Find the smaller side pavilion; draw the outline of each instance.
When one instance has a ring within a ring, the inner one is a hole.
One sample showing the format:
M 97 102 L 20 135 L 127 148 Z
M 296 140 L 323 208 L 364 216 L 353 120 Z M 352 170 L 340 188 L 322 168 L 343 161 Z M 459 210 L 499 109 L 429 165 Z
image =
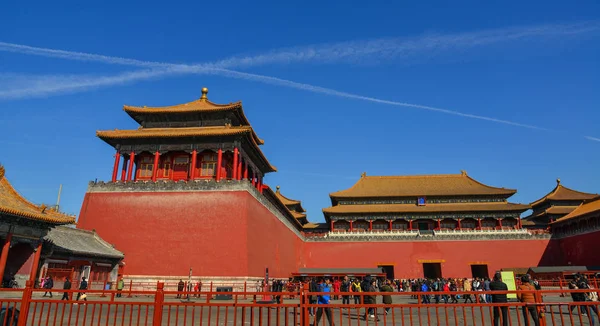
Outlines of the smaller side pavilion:
M 3 240 L 3 244 L 0 259 L 0 276 L 2 276 L 3 283 L 13 278 L 20 278 L 18 281 L 27 280 L 33 281 L 36 279 L 41 255 L 42 255 L 44 239 L 52 228 L 60 225 L 71 224 L 75 223 L 75 217 L 58 212 L 55 208 L 48 207 L 44 205 L 36 205 L 23 198 L 12 186 L 5 176 L 5 168 L 0 165 L 0 236 Z
M 530 204 L 533 210 L 532 214 L 523 219 L 523 226 L 529 229 L 547 229 L 551 223 L 560 219 L 573 211 L 585 201 L 600 197 L 600 195 L 577 191 L 566 187 L 561 184 L 561 179 L 556 179 L 557 185 L 553 190 L 543 197 L 535 201 Z
M 42 277 L 49 276 L 57 282 L 62 282 L 66 276 L 74 280 L 80 280 L 84 276 L 88 279 L 90 288 L 94 283 L 100 286 L 107 282 L 115 282 L 123 272 L 124 263 L 122 261 L 125 255 L 98 236 L 97 232 L 78 229 L 71 227 L 59 226 L 50 230 L 44 239 L 47 247 L 48 255 L 44 257 L 40 273 Z
M 551 223 L 551 227 L 553 235 L 560 237 L 570 236 L 597 231 L 600 231 L 600 195 L 599 197 L 585 202 L 576 207 L 572 212 Z
M 298 221 L 304 226 L 308 223 L 306 212 L 302 206 L 301 201 L 290 199 L 281 194 L 280 190 L 280 186 L 276 186 L 276 190 L 275 194 L 277 198 Z

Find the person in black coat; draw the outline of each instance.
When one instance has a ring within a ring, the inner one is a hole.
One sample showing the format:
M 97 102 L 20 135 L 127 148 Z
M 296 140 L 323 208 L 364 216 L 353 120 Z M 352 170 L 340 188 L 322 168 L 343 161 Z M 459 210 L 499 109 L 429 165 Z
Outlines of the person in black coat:
M 72 286 L 72 285 L 68 277 L 67 277 L 63 285 L 63 290 L 70 290 Z M 63 291 L 63 295 L 61 299 L 62 300 L 69 300 L 69 292 L 65 291 L 64 293 Z
M 81 290 L 87 290 L 88 286 L 88 282 L 87 282 L 85 277 L 82 277 L 82 280 L 80 284 L 79 289 L 81 292 L 78 293 L 76 300 L 79 301 L 80 297 L 82 297 L 85 293 L 85 292 Z M 84 296 L 83 300 L 86 301 L 87 301 L 87 297 Z
M 500 314 L 502 314 L 502 326 L 509 326 L 508 317 L 508 306 L 493 306 L 493 316 L 494 326 L 498 326 L 499 324 Z M 492 281 L 489 286 L 491 291 L 508 291 L 508 287 L 502 280 L 500 272 L 496 272 Z M 496 293 L 491 295 L 492 303 L 501 303 L 499 304 L 507 303 L 507 293 Z

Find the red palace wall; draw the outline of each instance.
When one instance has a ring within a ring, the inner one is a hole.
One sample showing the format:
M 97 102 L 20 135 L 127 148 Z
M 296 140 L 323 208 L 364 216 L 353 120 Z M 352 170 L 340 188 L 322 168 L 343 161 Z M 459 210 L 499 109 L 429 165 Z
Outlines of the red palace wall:
M 443 276 L 455 278 L 472 277 L 470 264 L 487 264 L 490 274 L 502 268 L 538 266 L 540 260 L 547 248 L 550 240 L 545 240 L 497 240 L 475 241 L 426 241 L 404 242 L 315 242 L 307 243 L 305 247 L 306 262 L 309 267 L 323 267 L 342 268 L 346 267 L 371 268 L 381 265 L 393 265 L 395 278 L 416 278 L 423 277 L 423 262 L 441 262 Z
M 147 275 L 176 276 L 187 275 L 191 266 L 195 275 L 246 276 L 248 272 L 247 241 L 247 212 L 244 208 L 247 204 L 248 193 L 228 191 L 224 192 L 186 192 L 172 193 L 150 192 L 99 192 L 86 194 L 78 222 L 78 227 L 84 229 L 95 229 L 100 236 L 125 254 L 125 273 L 131 275 Z
M 190 266 L 194 275 L 243 277 L 248 276 L 264 276 L 264 267 L 269 267 L 272 277 L 288 277 L 290 272 L 297 270 L 302 259 L 300 247 L 303 242 L 295 234 L 247 191 L 202 191 L 198 192 L 90 192 L 86 194 L 78 222 L 79 228 L 97 231 L 100 236 L 125 254 L 125 274 L 132 275 L 182 276 L 188 274 Z
M 560 264 L 556 251 L 558 245 L 548 239 L 526 240 L 379 242 L 305 242 L 249 192 L 245 190 L 229 191 L 143 192 L 88 192 L 85 197 L 78 223 L 79 228 L 97 231 L 99 235 L 125 254 L 125 274 L 130 275 L 169 276 L 186 276 L 192 266 L 194 276 L 259 277 L 264 275 L 264 268 L 268 266 L 271 277 L 285 278 L 302 267 L 321 268 L 375 267 L 379 265 L 394 265 L 395 277 L 423 277 L 422 262 L 442 260 L 442 272 L 444 277 L 462 277 L 471 276 L 470 263 L 487 264 L 490 273 L 501 268 Z
M 562 259 L 565 265 L 569 264 L 573 266 L 600 266 L 600 241 L 600 231 L 596 231 L 560 239 L 559 241 L 562 254 Z

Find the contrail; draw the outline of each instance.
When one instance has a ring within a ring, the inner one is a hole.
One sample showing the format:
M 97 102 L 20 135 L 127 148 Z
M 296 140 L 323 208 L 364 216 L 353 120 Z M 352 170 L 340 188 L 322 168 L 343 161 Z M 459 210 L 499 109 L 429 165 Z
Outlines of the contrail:
M 584 136 L 586 139 L 594 141 L 600 142 L 600 138 L 589 136 Z
M 208 74 L 255 81 L 280 86 L 288 87 L 327 95 L 424 110 L 481 120 L 531 129 L 550 131 L 547 128 L 500 119 L 422 105 L 387 100 L 344 92 L 318 86 L 296 82 L 274 77 L 231 70 L 222 67 L 235 66 L 248 66 L 278 62 L 288 62 L 304 60 L 303 58 L 343 58 L 384 51 L 385 46 L 350 46 L 350 50 L 343 52 L 331 50 L 345 47 L 350 43 L 339 43 L 333 46 L 321 48 L 326 55 L 318 54 L 319 51 L 286 51 L 246 58 L 228 59 L 213 63 L 188 65 L 148 61 L 86 53 L 40 48 L 0 42 L 0 50 L 39 55 L 59 58 L 152 68 L 153 69 L 123 73 L 115 76 L 101 77 L 59 76 L 38 77 L 37 83 L 28 83 L 28 87 L 0 91 L 0 99 L 12 99 L 36 96 L 44 96 L 54 93 L 79 91 L 103 86 L 107 86 L 179 74 Z M 575 34 L 597 30 L 600 25 L 595 24 L 551 25 L 526 29 L 516 29 L 509 33 L 502 34 L 497 30 L 493 32 L 464 34 L 457 36 L 424 40 L 418 45 L 399 47 L 392 47 L 393 43 L 387 42 L 388 49 L 425 49 L 434 44 L 470 44 L 475 45 L 492 43 L 501 40 L 516 39 L 530 36 Z M 590 140 L 597 140 L 597 138 L 586 136 Z M 355 50 L 362 47 L 363 52 Z
M 189 67 L 185 70 L 180 65 L 176 69 L 168 70 L 145 70 L 125 73 L 114 76 L 104 77 L 87 77 L 73 76 L 72 79 L 66 76 L 57 76 L 41 77 L 29 87 L 24 87 L 6 91 L 0 91 L 0 99 L 13 99 L 37 96 L 45 96 L 52 93 L 61 92 L 71 92 L 104 86 L 126 83 L 141 79 L 146 79 L 173 74 L 199 74 L 216 75 L 238 79 L 242 79 L 291 88 L 327 95 L 403 107 L 430 111 L 498 123 L 531 129 L 550 131 L 547 128 L 500 119 L 472 114 L 451 110 L 416 104 L 407 103 L 387 100 L 354 94 L 309 84 L 301 83 L 275 77 L 218 68 L 209 68 Z
M 469 48 L 503 42 L 533 38 L 554 37 L 587 33 L 600 30 L 600 22 L 594 21 L 570 24 L 544 25 L 487 30 L 478 32 L 436 35 L 432 34 L 414 38 L 393 38 L 359 41 L 341 42 L 275 50 L 252 56 L 234 57 L 210 63 L 203 63 L 190 65 L 184 64 L 177 64 L 148 61 L 79 52 L 45 48 L 5 42 L 0 42 L 0 51 L 17 53 L 63 59 L 152 68 L 192 67 L 207 68 L 205 67 L 231 69 L 264 65 L 277 63 L 281 64 L 299 62 L 321 62 L 325 63 L 345 61 L 355 62 L 365 58 L 373 58 L 380 59 L 405 58 L 426 53 L 431 56 L 438 52 Z

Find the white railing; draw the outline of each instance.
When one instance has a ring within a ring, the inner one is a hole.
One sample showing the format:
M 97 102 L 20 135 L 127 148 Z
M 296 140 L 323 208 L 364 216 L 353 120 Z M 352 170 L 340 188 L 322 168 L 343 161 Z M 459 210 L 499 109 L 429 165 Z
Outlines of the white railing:
M 393 235 L 398 236 L 416 236 L 419 232 L 416 230 L 410 231 L 406 230 L 394 230 L 390 231 L 386 230 L 355 230 L 351 231 L 340 231 L 328 232 L 329 236 L 333 237 L 340 236 L 367 236 L 365 235 L 374 236 L 389 236 Z
M 479 230 L 465 229 L 460 230 L 442 230 L 434 231 L 435 234 L 444 235 L 454 235 L 483 234 L 528 234 L 529 232 L 525 229 L 485 229 Z
M 419 230 L 414 230 L 410 231 L 408 230 L 356 230 L 351 231 L 347 230 L 337 230 L 332 232 L 328 232 L 326 236 L 333 237 L 362 236 L 415 236 L 419 235 Z M 452 230 L 432 230 L 434 235 L 463 235 L 508 234 L 529 234 L 529 231 L 525 229 L 510 229 L 488 229 L 476 230 L 472 229 Z

